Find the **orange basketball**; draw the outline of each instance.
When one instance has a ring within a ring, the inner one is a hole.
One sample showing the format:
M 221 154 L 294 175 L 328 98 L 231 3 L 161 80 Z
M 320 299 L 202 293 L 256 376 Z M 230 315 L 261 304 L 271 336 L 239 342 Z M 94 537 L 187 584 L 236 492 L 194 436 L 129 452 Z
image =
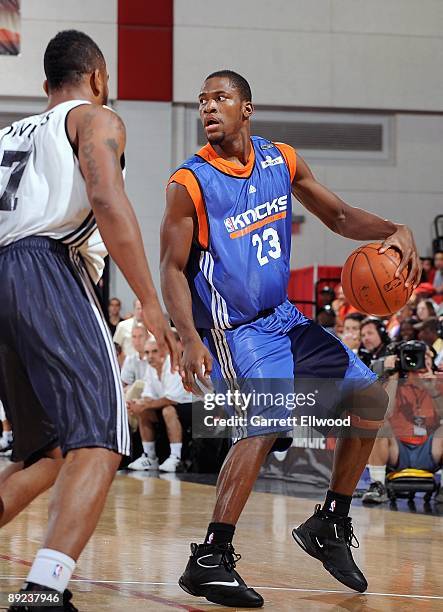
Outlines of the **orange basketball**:
M 400 261 L 400 253 L 391 247 L 381 255 L 378 251 L 382 243 L 371 243 L 361 246 L 352 252 L 343 266 L 341 278 L 344 294 L 352 305 L 360 312 L 380 316 L 389 315 L 397 311 L 405 305 L 412 293 L 412 286 L 406 288 L 404 284 L 408 274 L 408 269 L 404 269 L 399 279 L 394 276 Z

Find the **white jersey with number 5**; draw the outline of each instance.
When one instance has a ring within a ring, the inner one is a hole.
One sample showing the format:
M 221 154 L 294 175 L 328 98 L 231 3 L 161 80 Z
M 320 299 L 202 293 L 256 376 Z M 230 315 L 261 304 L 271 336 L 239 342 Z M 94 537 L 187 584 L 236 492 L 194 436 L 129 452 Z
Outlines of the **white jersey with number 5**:
M 47 112 L 25 118 L 0 131 L 0 248 L 26 237 L 37 235 L 52 238 L 79 250 L 94 281 L 97 282 L 101 275 L 106 249 L 99 234 L 87 195 L 85 182 L 80 170 L 79 163 L 66 133 L 66 119 L 69 112 L 77 106 L 90 103 L 83 100 L 71 100 L 56 106 Z

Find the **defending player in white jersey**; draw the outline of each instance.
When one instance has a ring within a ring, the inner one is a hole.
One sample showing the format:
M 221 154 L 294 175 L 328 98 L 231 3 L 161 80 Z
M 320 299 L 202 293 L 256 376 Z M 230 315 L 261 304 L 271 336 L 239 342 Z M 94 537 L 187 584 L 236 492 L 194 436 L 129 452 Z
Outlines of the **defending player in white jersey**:
M 22 486 L 15 496 L 7 495 L 9 478 L 0 487 L 0 499 L 3 503 L 2 525 L 49 485 L 47 479 L 40 479 L 36 466 L 54 445 L 54 431 L 44 431 L 44 419 L 34 417 L 45 411 L 52 422 L 65 460 L 59 472 L 50 504 L 48 530 L 27 579 L 25 590 L 52 590 L 60 594 L 60 603 L 51 609 L 75 611 L 66 588 L 78 558 L 96 526 L 122 455 L 129 453 L 129 431 L 118 366 L 111 339 L 91 285 L 91 274 L 97 281 L 105 252 L 100 236 L 94 232 L 97 224 L 104 244 L 143 306 L 144 321 L 162 349 L 170 352 L 174 369 L 178 360 L 175 340 L 162 313 L 147 264 L 139 227 L 131 205 L 125 193 L 122 173 L 125 143 L 125 126 L 117 114 L 105 107 L 108 95 L 106 61 L 94 41 L 83 33 L 73 30 L 61 32 L 49 42 L 44 59 L 48 105 L 45 113 L 19 121 L 0 132 L 0 280 L 3 298 L 0 316 L 0 346 L 2 353 L 17 361 L 36 397 L 28 406 L 14 400 L 19 382 L 14 376 L 1 377 L 0 396 L 6 398 L 21 453 L 14 459 L 35 462 L 28 468 L 33 487 Z

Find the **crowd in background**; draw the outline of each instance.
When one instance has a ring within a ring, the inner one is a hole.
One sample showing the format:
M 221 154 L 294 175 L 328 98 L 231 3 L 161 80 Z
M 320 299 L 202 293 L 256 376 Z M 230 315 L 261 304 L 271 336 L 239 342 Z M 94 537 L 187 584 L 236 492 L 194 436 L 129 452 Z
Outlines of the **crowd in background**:
M 441 402 L 443 386 L 443 252 L 438 251 L 433 259 L 425 257 L 421 282 L 403 308 L 389 317 L 381 319 L 358 312 L 348 301 L 340 284 L 323 287 L 318 296 L 316 321 L 339 338 L 371 368 L 380 361 L 385 371 L 386 386 L 390 395 L 389 419 L 382 435 L 377 441 L 369 463 L 371 485 L 363 497 L 364 503 L 381 503 L 387 500 L 385 480 L 387 470 L 410 466 L 435 472 L 441 467 L 443 455 L 443 406 Z M 134 470 L 156 470 L 173 472 L 183 468 L 183 436 L 190 438 L 191 410 L 191 396 L 183 388 L 179 374 L 170 372 L 169 357 L 160 356 L 155 340 L 143 326 L 141 303 L 135 299 L 132 314 L 122 315 L 120 299 L 112 297 L 108 305 L 108 322 L 118 355 L 127 402 L 129 419 L 134 432 L 138 429 L 141 442 L 140 454 L 133 457 L 127 468 Z M 394 348 L 405 342 L 417 342 L 426 348 L 426 358 L 421 369 L 404 375 L 395 366 L 399 351 Z M 159 462 L 157 434 L 159 423 L 163 425 L 163 432 L 169 451 L 163 461 Z
M 340 284 L 333 286 L 324 286 L 319 293 L 319 305 L 316 316 L 316 321 L 342 340 L 350 349 L 358 353 L 366 363 L 369 357 L 384 357 L 389 342 L 417 340 L 425 342 L 434 353 L 436 367 L 443 369 L 443 342 L 441 331 L 443 319 L 443 252 L 438 251 L 433 259 L 427 257 L 423 261 L 423 271 L 421 281 L 408 302 L 401 310 L 386 318 L 369 317 L 352 306 L 347 299 Z
M 408 302 L 401 310 L 386 318 L 371 317 L 357 311 L 347 300 L 340 285 L 323 287 L 320 292 L 316 318 L 317 322 L 339 338 L 370 367 L 381 376 L 390 399 L 386 423 L 378 437 L 369 461 L 370 486 L 363 496 L 363 503 L 377 504 L 389 501 L 385 482 L 387 473 L 407 469 L 423 470 L 429 473 L 436 473 L 443 466 L 443 252 L 438 251 L 433 258 L 424 258 L 422 279 Z M 436 500 L 443 503 L 443 494 L 439 493 Z M 402 365 L 401 355 L 410 361 Z
M 437 251 L 433 259 L 424 258 L 422 279 L 406 305 L 392 316 L 381 319 L 358 312 L 348 301 L 340 284 L 322 287 L 317 297 L 316 321 L 339 339 L 382 377 L 390 399 L 386 424 L 377 439 L 369 461 L 370 486 L 363 496 L 363 503 L 379 504 L 388 500 L 385 482 L 387 472 L 410 467 L 436 473 L 443 465 L 443 251 Z M 189 450 L 192 437 L 192 396 L 183 387 L 180 374 L 171 372 L 169 356 L 160 355 L 154 338 L 143 325 L 141 303 L 135 299 L 132 313 L 123 314 L 121 301 L 114 296 L 108 303 L 107 318 L 118 356 L 130 423 L 133 434 L 133 455 L 126 467 L 131 470 L 174 472 L 191 467 Z M 406 343 L 416 356 L 422 351 L 425 359 L 412 371 L 405 372 L 398 366 L 400 349 Z M 0 454 L 11 454 L 13 433 L 0 404 L 0 418 L 2 422 Z M 219 452 L 221 462 L 226 449 L 213 446 L 209 453 L 213 459 Z M 443 493 L 436 500 L 443 502 Z
M 145 471 L 158 470 L 162 472 L 173 472 L 183 469 L 183 461 L 186 455 L 183 451 L 183 442 L 191 422 L 191 406 L 192 396 L 183 387 L 180 374 L 171 372 L 170 358 L 160 354 L 154 337 L 145 328 L 142 318 L 142 306 L 138 299 L 133 302 L 133 312 L 125 316 L 121 315 L 121 301 L 114 296 L 108 302 L 108 323 L 115 345 L 121 370 L 121 376 L 126 398 L 130 426 L 134 434 L 138 431 L 141 448 L 134 444 L 135 452 L 126 468 L 136 471 Z M 166 455 L 160 460 L 158 455 L 162 445 L 167 446 Z M 177 332 L 176 341 L 180 342 Z

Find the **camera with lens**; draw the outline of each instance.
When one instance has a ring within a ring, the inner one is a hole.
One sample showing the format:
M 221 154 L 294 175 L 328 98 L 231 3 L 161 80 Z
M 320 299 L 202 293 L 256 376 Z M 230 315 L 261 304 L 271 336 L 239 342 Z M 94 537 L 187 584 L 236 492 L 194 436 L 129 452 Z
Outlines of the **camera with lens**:
M 373 360 L 369 365 L 370 369 L 379 376 L 388 376 L 397 372 L 402 376 L 406 376 L 408 372 L 421 370 L 425 369 L 425 359 L 427 346 L 424 342 L 415 340 L 400 342 L 394 342 L 389 344 L 386 349 L 386 355 L 381 358 Z M 385 368 L 385 358 L 390 355 L 396 355 L 396 362 L 394 368 Z

